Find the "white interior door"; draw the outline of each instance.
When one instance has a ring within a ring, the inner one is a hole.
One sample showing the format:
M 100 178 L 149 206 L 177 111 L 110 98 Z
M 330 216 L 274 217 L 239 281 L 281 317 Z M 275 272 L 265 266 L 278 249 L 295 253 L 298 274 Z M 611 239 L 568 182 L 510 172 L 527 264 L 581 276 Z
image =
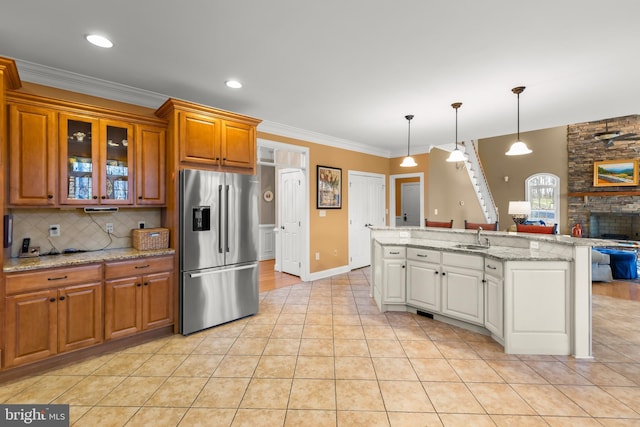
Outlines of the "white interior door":
M 409 183 L 401 183 L 401 195 L 402 205 L 401 220 L 402 218 L 401 226 L 420 226 L 420 184 L 416 182 Z
M 293 275 L 300 276 L 301 272 L 302 240 L 303 201 L 304 201 L 303 187 L 304 175 L 301 170 L 295 169 L 286 169 L 279 172 L 279 190 L 281 203 L 279 212 L 280 220 L 280 228 L 279 232 L 281 244 L 281 271 Z
M 385 226 L 385 175 L 363 173 L 350 170 L 348 175 L 349 183 L 348 195 L 349 217 L 349 246 L 350 268 L 354 269 L 363 267 L 371 264 L 370 226 Z

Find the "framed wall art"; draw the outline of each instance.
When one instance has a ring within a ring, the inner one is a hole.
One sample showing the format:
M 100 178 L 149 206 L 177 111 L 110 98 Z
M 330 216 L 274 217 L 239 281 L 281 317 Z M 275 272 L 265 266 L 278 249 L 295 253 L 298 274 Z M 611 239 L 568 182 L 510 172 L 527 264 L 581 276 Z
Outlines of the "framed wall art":
M 317 209 L 341 209 L 342 191 L 341 168 L 336 168 L 317 165 Z
M 600 161 L 594 162 L 594 187 L 620 186 L 638 186 L 638 162 L 635 158 L 630 160 L 618 160 Z

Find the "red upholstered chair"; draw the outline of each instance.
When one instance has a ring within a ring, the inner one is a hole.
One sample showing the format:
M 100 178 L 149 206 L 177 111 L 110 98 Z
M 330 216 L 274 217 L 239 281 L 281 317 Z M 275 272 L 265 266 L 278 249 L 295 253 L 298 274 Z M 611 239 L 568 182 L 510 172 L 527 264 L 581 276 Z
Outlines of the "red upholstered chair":
M 472 229 L 477 230 L 481 226 L 483 230 L 488 231 L 497 231 L 498 229 L 498 220 L 494 223 L 479 223 L 469 222 L 465 219 L 464 226 L 465 224 L 465 229 Z
M 429 221 L 429 220 L 425 218 L 425 227 L 429 227 L 452 228 L 453 224 L 453 219 L 450 221 Z
M 550 226 L 536 225 L 520 224 L 516 224 L 517 232 L 531 233 L 546 234 L 557 234 L 557 224 Z

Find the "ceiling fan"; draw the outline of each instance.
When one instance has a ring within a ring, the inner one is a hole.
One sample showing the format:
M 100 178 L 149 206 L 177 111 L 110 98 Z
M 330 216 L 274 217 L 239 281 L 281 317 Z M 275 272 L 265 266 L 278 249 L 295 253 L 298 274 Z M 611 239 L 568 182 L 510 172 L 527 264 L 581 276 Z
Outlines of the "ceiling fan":
M 608 130 L 608 121 L 605 121 L 605 131 L 596 133 L 594 135 L 595 140 L 601 141 L 605 143 L 607 147 L 611 146 L 616 141 L 629 141 L 640 140 L 640 135 L 635 133 L 623 133 L 619 130 Z

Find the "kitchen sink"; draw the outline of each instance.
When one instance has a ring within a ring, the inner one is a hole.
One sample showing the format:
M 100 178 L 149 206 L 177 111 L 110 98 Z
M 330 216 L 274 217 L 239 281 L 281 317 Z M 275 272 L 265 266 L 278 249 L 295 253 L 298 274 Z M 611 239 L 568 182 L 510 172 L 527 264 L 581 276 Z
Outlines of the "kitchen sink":
M 457 244 L 455 247 L 463 249 L 476 250 L 485 250 L 489 249 L 489 246 L 485 245 L 477 244 Z

